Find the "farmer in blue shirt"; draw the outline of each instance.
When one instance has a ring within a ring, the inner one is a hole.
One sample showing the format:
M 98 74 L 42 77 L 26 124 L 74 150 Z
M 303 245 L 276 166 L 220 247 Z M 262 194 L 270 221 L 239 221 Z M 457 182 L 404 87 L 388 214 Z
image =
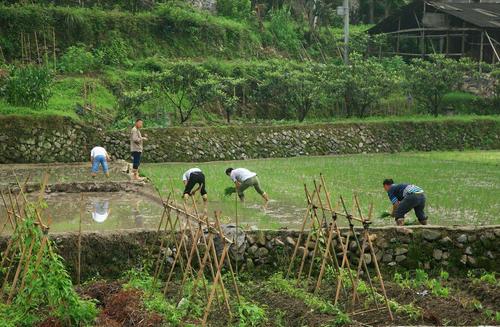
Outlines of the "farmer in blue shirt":
M 404 216 L 413 209 L 421 225 L 427 225 L 427 217 L 424 211 L 426 199 L 423 189 L 415 185 L 409 184 L 394 184 L 393 179 L 384 179 L 383 185 L 393 205 L 392 215 L 396 220 L 396 224 L 400 226 L 404 225 Z

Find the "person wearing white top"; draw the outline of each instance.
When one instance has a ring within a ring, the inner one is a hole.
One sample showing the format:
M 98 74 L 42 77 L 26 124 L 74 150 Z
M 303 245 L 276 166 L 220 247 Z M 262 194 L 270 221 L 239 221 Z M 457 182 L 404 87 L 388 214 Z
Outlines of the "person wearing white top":
M 244 202 L 244 192 L 247 188 L 252 187 L 263 197 L 266 206 L 269 200 L 267 193 L 262 190 L 257 174 L 247 169 L 243 168 L 239 168 L 235 169 L 231 168 L 227 168 L 225 172 L 231 179 L 235 184 L 236 190 L 241 201 Z
M 110 160 L 110 157 L 106 150 L 103 147 L 97 146 L 91 150 L 91 156 L 90 156 L 92 167 L 92 171 L 91 173 L 92 177 L 95 177 L 99 170 L 99 165 L 101 165 L 104 173 L 108 178 L 109 176 L 109 170 L 107 161 Z
M 105 221 L 108 217 L 110 213 L 109 204 L 109 202 L 110 201 L 106 200 L 102 202 L 101 201 L 97 201 L 93 203 L 94 210 L 92 212 L 92 219 L 98 223 L 101 223 Z
M 206 188 L 206 182 L 205 176 L 202 171 L 198 168 L 191 168 L 184 173 L 182 177 L 185 188 L 183 193 L 183 197 L 186 202 L 189 196 L 194 196 L 200 189 L 200 193 L 203 199 L 205 206 L 208 200 Z M 194 191 L 193 189 L 197 184 L 198 186 Z

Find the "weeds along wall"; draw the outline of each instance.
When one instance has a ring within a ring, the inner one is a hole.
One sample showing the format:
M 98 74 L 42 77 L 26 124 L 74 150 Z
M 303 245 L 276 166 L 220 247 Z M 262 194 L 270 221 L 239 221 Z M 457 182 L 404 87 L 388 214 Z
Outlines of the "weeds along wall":
M 144 129 L 142 133 L 147 135 L 149 140 L 145 142 L 143 158 L 145 162 L 200 162 L 205 161 L 319 155 L 414 151 L 481 149 L 500 149 L 500 120 L 494 118 L 450 119 L 443 120 L 323 124 L 313 124 L 270 126 L 244 126 L 191 128 Z M 45 117 L 5 116 L 0 118 L 0 163 L 75 162 L 87 161 L 92 147 L 98 145 L 105 146 L 114 159 L 129 159 L 129 131 L 105 131 L 80 124 L 68 118 L 58 117 Z
M 496 259 L 500 254 L 497 244 L 500 238 L 500 228 L 496 226 L 452 228 L 430 226 L 426 227 L 414 226 L 411 234 L 400 233 L 396 227 L 373 228 L 371 231 L 375 254 L 383 272 L 389 272 L 402 269 L 441 269 L 466 274 L 468 270 L 482 268 L 493 272 L 499 272 L 500 267 Z M 159 242 L 156 230 L 134 230 L 100 233 L 86 232 L 82 234 L 81 271 L 82 281 L 97 276 L 104 278 L 116 278 L 121 276 L 123 272 L 141 264 L 155 239 Z M 298 232 L 290 230 L 272 231 L 266 230 L 248 232 L 243 242 L 238 248 L 245 249 L 240 266 L 243 270 L 266 274 L 286 269 L 298 238 Z M 77 247 L 78 233 L 57 233 L 51 235 L 57 246 L 57 252 L 66 260 L 66 265 L 72 276 L 76 277 Z M 299 247 L 299 257 L 305 253 L 311 257 L 315 245 L 311 241 L 307 250 L 302 243 Z M 365 259 L 369 267 L 373 267 L 375 260 L 366 252 Z M 0 236 L 0 251 L 6 248 L 7 237 Z M 353 263 L 359 255 L 355 253 L 355 249 L 349 249 L 349 256 Z M 345 242 L 348 229 L 342 229 L 341 236 Z M 340 254 L 340 244 L 335 239 L 333 243 Z M 152 249 L 153 253 L 157 253 L 159 244 L 155 244 Z M 302 242 L 308 237 L 304 235 Z

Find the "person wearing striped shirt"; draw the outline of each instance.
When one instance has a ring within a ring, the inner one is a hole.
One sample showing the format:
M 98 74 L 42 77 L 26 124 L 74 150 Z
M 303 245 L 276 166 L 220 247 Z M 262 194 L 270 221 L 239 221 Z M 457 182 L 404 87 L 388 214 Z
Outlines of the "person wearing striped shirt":
M 427 216 L 424 211 L 425 207 L 426 199 L 423 189 L 413 184 L 395 184 L 392 179 L 384 179 L 383 184 L 384 188 L 387 193 L 389 198 L 393 205 L 392 216 L 396 219 L 396 224 L 400 226 L 404 225 L 404 216 L 413 209 L 414 210 L 420 224 L 425 226 L 427 223 Z

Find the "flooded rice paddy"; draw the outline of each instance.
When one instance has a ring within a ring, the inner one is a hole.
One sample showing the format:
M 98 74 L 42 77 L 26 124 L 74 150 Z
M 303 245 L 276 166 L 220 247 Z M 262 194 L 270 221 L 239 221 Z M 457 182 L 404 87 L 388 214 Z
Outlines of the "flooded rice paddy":
M 44 195 L 47 207 L 43 216 L 52 218 L 51 231 L 56 232 L 70 231 L 77 232 L 81 221 L 82 231 L 97 231 L 144 228 L 157 228 L 163 212 L 160 202 L 136 192 L 106 192 L 62 193 L 52 192 Z M 211 218 L 214 211 L 221 211 L 223 223 L 237 222 L 244 228 L 278 229 L 282 228 L 299 229 L 305 213 L 306 201 L 271 200 L 265 210 L 260 201 L 250 197 L 245 205 L 211 192 L 207 212 Z M 45 173 L 49 173 L 49 184 L 59 183 L 90 182 L 99 184 L 108 181 L 102 174 L 95 179 L 90 176 L 88 164 L 72 164 L 66 165 L 44 164 L 42 165 L 18 165 L 0 166 L 0 189 L 5 189 L 10 184 L 28 179 L 33 183 L 40 183 Z M 428 208 L 431 224 L 448 226 L 457 225 L 486 225 L 495 223 L 496 218 L 472 209 L 451 209 L 437 206 L 430 202 Z M 113 163 L 111 167 L 111 182 L 128 182 L 128 176 L 122 172 L 123 164 Z M 390 218 L 381 219 L 375 218 L 372 226 L 391 225 L 395 222 Z M 182 189 L 182 184 L 174 187 L 175 199 L 180 206 Z M 6 222 L 6 215 L 4 206 L 0 203 L 0 228 Z M 197 195 L 196 200 L 198 211 L 203 210 L 203 203 Z M 416 222 L 412 212 L 406 221 Z M 376 213 L 386 208 L 375 208 Z M 38 192 L 29 196 L 34 199 Z M 323 212 L 319 212 L 320 218 Z

